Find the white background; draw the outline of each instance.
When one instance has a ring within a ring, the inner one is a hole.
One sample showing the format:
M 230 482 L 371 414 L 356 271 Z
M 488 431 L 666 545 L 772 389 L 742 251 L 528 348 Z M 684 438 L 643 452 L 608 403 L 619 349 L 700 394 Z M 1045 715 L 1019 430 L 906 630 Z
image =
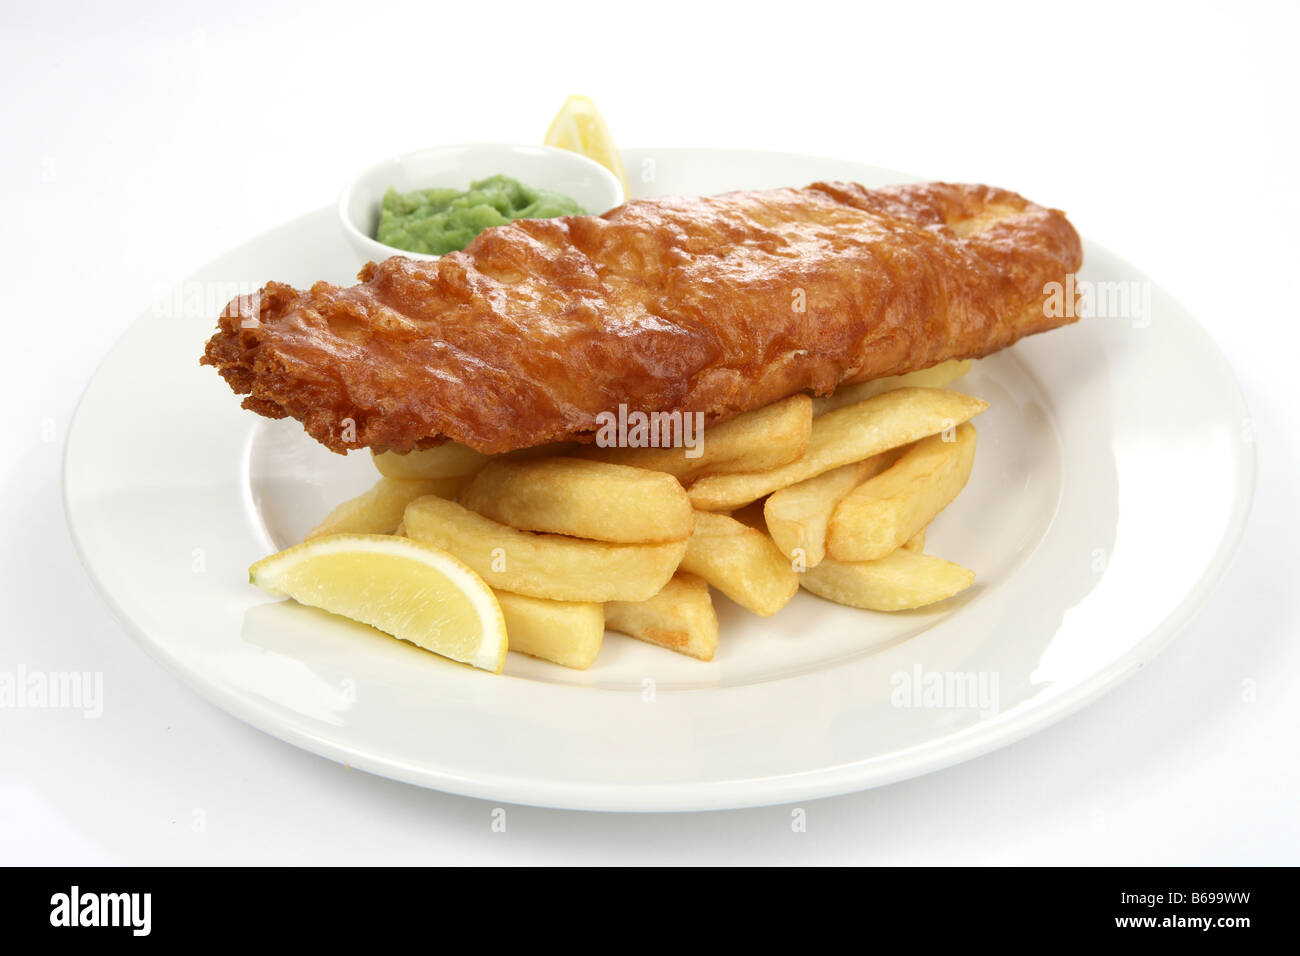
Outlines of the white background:
M 1296 264 L 1299 260 L 1300 4 L 1087 4 L 819 5 L 593 4 L 273 3 L 230 0 L 184 9 L 173 3 L 4 3 L 0 13 L 0 260 L 3 270 L 3 564 L 0 568 L 0 669 L 102 670 L 107 704 L 99 721 L 60 711 L 0 710 L 0 863 L 335 862 L 1203 863 L 1300 863 L 1300 712 L 1295 549 Z M 491 831 L 492 804 L 417 789 L 342 768 L 252 730 L 185 690 L 130 641 L 92 590 L 71 549 L 58 496 L 63 433 L 81 388 L 105 351 L 157 292 L 228 248 L 332 199 L 355 170 L 393 152 L 446 141 L 537 141 L 569 92 L 593 95 L 623 144 L 757 147 L 845 157 L 937 178 L 997 183 L 1068 211 L 1080 230 L 1138 264 L 1199 315 L 1238 372 L 1257 423 L 1261 474 L 1254 514 L 1237 562 L 1203 612 L 1156 661 L 1096 705 L 1019 744 L 927 778 L 807 805 L 807 833 L 791 832 L 791 807 L 686 815 L 602 815 L 510 807 L 506 833 Z

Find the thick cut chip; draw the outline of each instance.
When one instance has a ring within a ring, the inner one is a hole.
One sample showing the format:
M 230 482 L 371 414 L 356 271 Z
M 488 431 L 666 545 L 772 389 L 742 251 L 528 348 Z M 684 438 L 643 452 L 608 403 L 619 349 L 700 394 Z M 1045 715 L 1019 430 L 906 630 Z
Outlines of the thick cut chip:
M 610 542 L 649 543 L 687 539 L 693 526 L 693 512 L 684 489 L 673 475 L 602 462 L 560 457 L 526 461 L 494 460 L 481 470 L 461 494 L 460 501 L 469 509 L 517 529 L 555 533 Z
M 973 364 L 972 359 L 945 361 L 929 368 L 896 376 L 889 376 L 851 385 L 841 386 L 828 395 L 813 399 L 813 414 L 817 416 L 862 401 L 891 390 L 904 387 L 924 387 L 943 388 L 967 374 Z
M 406 454 L 387 452 L 374 455 L 374 463 L 382 475 L 394 478 L 451 478 L 472 476 L 489 461 L 490 457 L 458 443 L 449 441 L 432 448 L 412 451 Z
M 408 479 L 383 477 L 370 490 L 337 506 L 307 535 L 307 540 L 324 535 L 342 533 L 391 534 L 400 526 L 405 508 L 411 501 L 424 496 L 454 497 L 464 483 L 463 478 L 428 479 Z
M 791 564 L 767 535 L 725 515 L 701 512 L 696 515 L 695 530 L 688 543 L 680 569 L 699 576 L 737 603 L 761 616 L 770 616 L 786 605 L 797 591 L 799 580 Z
M 962 423 L 953 433 L 930 436 L 918 442 L 886 470 L 861 484 L 840 501 L 834 510 L 827 533 L 827 554 L 839 561 L 868 561 L 887 556 L 925 527 L 957 496 L 969 478 L 976 447 L 976 429 L 968 423 Z
M 859 461 L 955 426 L 988 408 L 987 403 L 967 395 L 941 389 L 911 387 L 893 390 L 814 419 L 807 451 L 798 461 L 765 472 L 702 477 L 687 488 L 693 506 L 702 511 L 731 511 L 768 494 L 855 461 Z
M 650 643 L 705 661 L 712 660 L 718 644 L 718 623 L 707 583 L 699 577 L 680 571 L 656 594 L 647 600 L 638 602 L 612 602 L 605 605 L 606 624 L 611 629 Z
M 496 595 L 504 617 L 510 649 L 575 669 L 585 669 L 595 661 L 601 648 L 605 627 L 604 608 L 600 603 L 551 601 L 497 590 Z
M 766 471 L 794 461 L 804 454 L 808 444 L 812 420 L 812 401 L 807 395 L 797 394 L 705 429 L 699 434 L 691 430 L 692 444 L 678 447 L 592 447 L 579 452 L 582 457 L 669 473 L 684 481 L 701 475 Z
M 974 572 L 953 563 L 906 549 L 899 549 L 886 557 L 868 562 L 845 563 L 828 558 L 802 576 L 801 585 L 811 593 L 843 605 L 879 611 L 897 611 L 922 607 L 948 598 L 968 588 L 974 582 Z
M 891 450 L 861 461 L 848 464 L 774 492 L 765 500 L 764 515 L 767 529 L 777 547 L 801 570 L 815 566 L 825 557 L 827 528 L 838 503 L 862 482 L 885 470 L 897 458 L 898 450 Z
M 685 541 L 656 544 L 615 544 L 551 534 L 539 534 L 513 529 L 445 499 L 431 496 L 412 501 L 404 513 L 405 534 L 411 539 L 428 542 L 455 554 L 494 588 L 549 600 L 595 602 L 648 599 L 660 590 L 676 570 L 687 546 Z

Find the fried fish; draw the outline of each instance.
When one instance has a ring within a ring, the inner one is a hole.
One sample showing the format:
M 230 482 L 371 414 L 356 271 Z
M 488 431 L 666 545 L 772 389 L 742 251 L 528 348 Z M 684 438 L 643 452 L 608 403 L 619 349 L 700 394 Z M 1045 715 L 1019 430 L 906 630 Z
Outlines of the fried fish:
M 600 414 L 619 410 L 703 413 L 710 424 L 802 391 L 825 394 L 839 385 L 906 373 L 950 359 L 983 357 L 1029 335 L 1074 321 L 1044 310 L 1044 288 L 1080 268 L 1080 238 L 1063 214 L 992 186 L 935 183 L 868 189 L 854 183 L 816 183 L 808 187 L 631 201 L 600 216 L 518 221 L 482 232 L 466 249 L 429 263 L 397 256 L 362 269 L 357 286 L 319 283 L 304 292 L 276 282 L 229 304 L 200 361 L 217 369 L 249 409 L 272 418 L 294 417 L 315 438 L 338 453 L 353 448 L 405 452 L 451 440 L 494 454 L 556 441 L 591 440 Z

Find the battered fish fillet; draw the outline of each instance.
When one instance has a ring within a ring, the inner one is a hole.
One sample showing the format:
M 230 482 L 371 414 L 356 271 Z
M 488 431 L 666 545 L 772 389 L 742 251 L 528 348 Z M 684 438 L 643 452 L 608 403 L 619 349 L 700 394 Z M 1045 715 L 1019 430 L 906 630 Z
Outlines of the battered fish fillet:
M 328 448 L 405 452 L 453 439 L 484 453 L 497 453 L 562 440 L 591 440 L 599 413 L 627 410 L 703 412 L 712 423 L 804 390 L 825 394 L 838 385 L 916 370 L 945 360 L 984 356 L 1029 335 L 1073 320 L 1044 315 L 1044 284 L 1079 269 L 1080 238 L 1064 216 L 996 187 L 936 183 L 869 190 L 853 183 L 817 183 L 805 188 L 631 201 L 601 216 L 519 221 L 483 232 L 465 250 L 429 263 L 398 257 L 362 269 L 361 284 L 343 288 L 319 282 L 306 292 L 275 282 L 228 305 L 201 361 L 216 367 L 249 409 L 272 418 L 292 416 Z

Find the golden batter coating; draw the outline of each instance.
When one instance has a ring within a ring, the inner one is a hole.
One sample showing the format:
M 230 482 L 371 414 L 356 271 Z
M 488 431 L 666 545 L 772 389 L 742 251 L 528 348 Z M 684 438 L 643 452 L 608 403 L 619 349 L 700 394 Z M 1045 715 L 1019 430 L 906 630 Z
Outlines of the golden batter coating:
M 840 384 L 905 373 L 949 359 L 984 356 L 1031 334 L 1073 321 L 1044 315 L 1044 285 L 1078 269 L 1082 258 L 1079 236 L 1063 215 L 991 186 L 934 183 L 869 190 L 853 183 L 817 183 L 807 188 L 631 201 L 601 216 L 519 221 L 483 232 L 465 250 L 428 263 L 397 256 L 362 269 L 361 284 L 343 288 L 320 282 L 305 292 L 275 282 L 228 305 L 201 361 L 216 367 L 250 410 L 275 418 L 291 416 L 335 452 L 359 447 L 404 452 L 451 438 L 487 454 L 563 440 L 591 440 L 598 413 L 628 410 L 701 412 L 713 423 L 806 389 L 823 394 Z

